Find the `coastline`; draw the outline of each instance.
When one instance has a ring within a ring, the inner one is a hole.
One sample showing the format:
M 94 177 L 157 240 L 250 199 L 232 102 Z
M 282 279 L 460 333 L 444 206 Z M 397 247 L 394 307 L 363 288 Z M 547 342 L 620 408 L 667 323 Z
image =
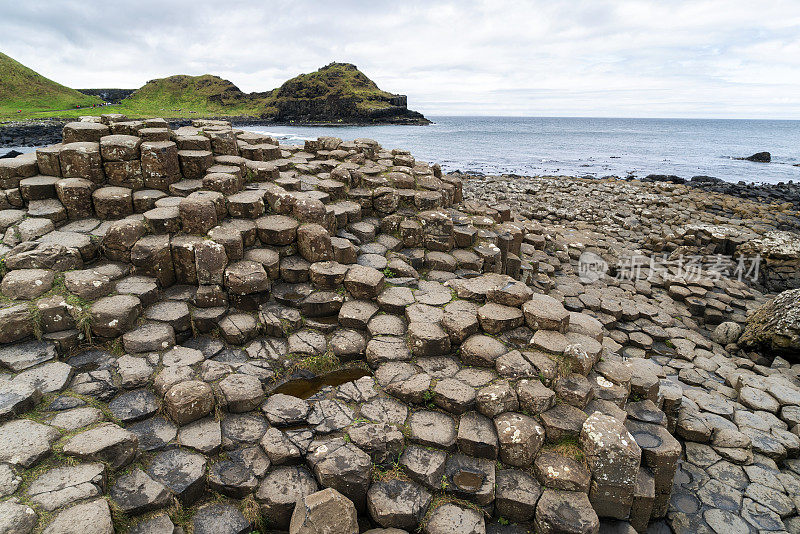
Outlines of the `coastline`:
M 509 192 L 517 191 L 527 182 L 545 180 L 572 180 L 580 182 L 606 182 L 637 183 L 644 187 L 658 188 L 657 184 L 667 184 L 687 187 L 712 194 L 721 194 L 746 200 L 768 204 L 773 203 L 790 203 L 795 210 L 800 210 L 800 183 L 786 183 L 772 184 L 764 183 L 726 182 L 717 178 L 698 176 L 688 180 L 674 181 L 658 179 L 664 175 L 652 175 L 642 178 L 620 177 L 613 176 L 607 177 L 584 177 L 565 175 L 543 175 L 487 174 L 479 172 L 455 170 L 449 173 L 462 178 L 466 182 L 470 180 L 479 180 L 497 182 L 517 182 L 514 187 L 509 186 Z
M 42 146 L 59 142 L 61 137 L 61 132 L 64 125 L 78 119 L 70 118 L 49 117 L 41 119 L 28 119 L 16 121 L 10 119 L 6 122 L 0 122 L 0 148 Z M 234 126 L 274 126 L 319 127 L 388 126 L 406 125 L 411 126 L 424 126 L 434 123 L 428 119 L 371 121 L 326 122 L 318 121 L 278 121 L 246 116 L 215 116 L 202 118 L 209 120 L 222 120 L 229 121 Z M 172 129 L 191 125 L 193 118 L 165 118 Z M 139 120 L 132 117 L 130 120 Z
M 168 510 L 169 499 L 144 495 L 140 480 L 152 485 L 177 451 L 213 467 L 196 475 L 228 498 L 212 506 L 247 523 L 240 506 L 249 498 L 265 516 L 276 511 L 271 491 L 293 471 L 360 482 L 340 500 L 352 507 L 350 517 L 372 527 L 409 506 L 391 496 L 389 483 L 492 504 L 514 502 L 521 482 L 542 490 L 535 511 L 511 519 L 500 506 L 475 523 L 526 530 L 529 524 L 556 524 L 548 510 L 571 506 L 570 531 L 596 531 L 608 522 L 603 501 L 591 501 L 589 456 L 610 465 L 627 449 L 625 492 L 632 497 L 638 474 L 661 468 L 645 496 L 653 505 L 639 509 L 631 498 L 618 503 L 630 528 L 699 532 L 681 505 L 693 492 L 691 473 L 726 480 L 702 460 L 713 453 L 754 469 L 773 457 L 780 461 L 800 457 L 798 414 L 800 391 L 797 345 L 775 345 L 780 335 L 757 318 L 775 310 L 774 294 L 800 284 L 800 214 L 790 202 L 742 198 L 667 180 L 447 173 L 404 150 L 390 150 L 369 139 L 346 141 L 329 137 L 278 147 L 274 138 L 217 124 L 176 130 L 174 151 L 156 160 L 161 170 L 171 158 L 175 181 L 157 174 L 148 184 L 122 179 L 112 158 L 123 152 L 141 169 L 146 144 L 131 135 L 97 135 L 108 125 L 74 124 L 65 128 L 65 139 L 80 137 L 104 165 L 68 168 L 81 176 L 58 179 L 62 162 L 78 157 L 70 144 L 55 148 L 59 165 L 27 155 L 1 166 L 18 187 L 4 190 L 6 221 L 3 294 L 11 304 L 0 308 L 0 342 L 9 344 L 0 360 L 17 384 L 48 370 L 47 395 L 30 386 L 5 404 L 10 432 L 0 432 L 0 452 L 21 450 L 30 460 L 18 469 L 45 481 L 54 475 L 34 465 L 56 445 L 57 433 L 49 433 L 38 443 L 17 443 L 20 432 L 47 432 L 46 426 L 24 416 L 31 411 L 63 419 L 75 392 L 108 409 L 119 424 L 78 421 L 63 448 L 67 457 L 85 458 L 84 444 L 103 440 L 119 459 L 113 470 L 137 461 L 139 443 L 156 443 L 136 469 L 95 490 L 135 515 L 164 508 L 163 522 L 207 525 L 210 493 L 203 489 L 180 521 Z M 384 479 L 384 464 L 412 474 L 426 470 L 434 459 L 415 460 L 408 452 L 438 455 L 442 474 L 416 481 Z M 712 271 L 715 259 L 733 264 L 744 255 L 763 258 L 761 274 Z M 406 523 L 410 531 L 446 510 L 426 498 Z M 774 489 L 750 499 L 759 506 L 790 498 L 792 489 Z M 771 522 L 793 532 L 800 519 L 792 509 Z M 56 456 L 41 463 L 77 477 L 76 467 Z M 70 493 L 54 508 L 57 522 L 72 512 Z M 574 483 L 564 464 L 585 480 L 567 492 L 552 489 Z M 489 482 L 460 489 L 463 472 Z M 722 509 L 712 494 L 702 495 L 706 512 Z M 223 477 L 234 461 L 243 475 L 232 482 Z M 735 402 L 737 416 L 729 420 L 716 413 Z M 724 490 L 741 502 L 748 490 L 743 486 Z M 587 437 L 590 428 L 605 428 L 602 442 Z M 700 257 L 702 268 L 693 272 L 683 260 Z M 406 432 L 381 418 L 389 411 Z M 10 493 L 30 494 L 37 481 Z M 275 395 L 284 387 L 310 392 Z M 185 149 L 198 141 L 211 150 Z M 355 511 L 355 502 L 377 503 Z M 253 171 L 244 181 L 241 166 Z M 108 513 L 110 529 L 119 519 Z

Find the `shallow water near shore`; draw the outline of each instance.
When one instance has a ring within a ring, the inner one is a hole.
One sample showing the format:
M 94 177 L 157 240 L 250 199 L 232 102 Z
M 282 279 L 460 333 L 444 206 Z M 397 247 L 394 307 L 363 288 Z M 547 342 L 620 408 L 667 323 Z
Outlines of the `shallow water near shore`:
M 366 137 L 375 139 L 385 147 L 410 150 L 419 160 L 440 163 L 445 171 L 470 171 L 492 174 L 546 175 L 644 177 L 649 174 L 673 174 L 687 179 L 697 175 L 713 176 L 734 183 L 739 181 L 769 183 L 800 179 L 800 142 L 800 121 L 659 119 L 567 118 L 533 117 L 433 117 L 434 124 L 427 126 L 343 126 L 339 127 L 251 126 L 242 129 L 272 134 L 283 143 L 298 144 L 307 139 L 327 135 L 350 139 Z M 735 160 L 762 151 L 772 152 L 772 164 Z
M 433 124 L 426 126 L 387 125 L 365 126 L 286 126 L 280 125 L 236 126 L 241 129 L 270 134 L 285 144 L 302 144 L 305 140 L 325 136 L 334 136 L 349 140 L 362 137 L 375 139 L 385 147 L 409 150 L 419 160 L 440 164 L 446 172 L 459 171 L 489 174 L 514 174 L 527 176 L 558 175 L 599 178 L 609 176 L 643 178 L 650 174 L 675 175 L 685 179 L 699 175 L 716 177 L 731 183 L 740 182 L 773 184 L 800 180 L 800 121 L 753 120 L 644 119 L 529 117 L 476 117 L 432 116 Z M 768 150 L 773 162 L 766 164 L 735 159 Z M 0 155 L 13 149 L 24 153 L 34 151 L 35 147 L 0 147 Z

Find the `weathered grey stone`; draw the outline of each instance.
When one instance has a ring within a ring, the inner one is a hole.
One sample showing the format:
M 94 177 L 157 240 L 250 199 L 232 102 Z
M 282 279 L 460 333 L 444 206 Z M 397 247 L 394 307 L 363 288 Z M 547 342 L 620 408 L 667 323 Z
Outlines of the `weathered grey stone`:
M 222 434 L 220 422 L 210 417 L 207 417 L 194 421 L 180 428 L 178 436 L 178 440 L 180 444 L 199 451 L 206 454 L 214 454 L 219 451 L 222 444 Z
M 386 528 L 401 528 L 410 531 L 417 527 L 432 501 L 432 495 L 416 483 L 402 480 L 388 480 L 373 483 L 368 492 L 367 499 L 368 511 L 375 522 Z
M 230 497 L 240 499 L 245 497 L 254 491 L 258 482 L 253 472 L 245 465 L 241 463 L 229 460 L 223 460 L 212 465 L 208 474 L 208 482 L 210 489 L 217 492 Z
M 484 520 L 482 514 L 475 510 L 448 503 L 437 507 L 431 514 L 424 528 L 425 534 L 485 534 L 486 530 Z
M 337 438 L 322 442 L 309 451 L 307 459 L 321 485 L 325 487 L 333 488 L 341 492 L 352 501 L 356 509 L 363 512 L 366 507 L 366 493 L 371 482 L 372 470 L 372 464 L 370 456 L 351 443 L 347 443 L 343 439 Z
M 98 499 L 88 502 L 77 504 L 60 512 L 44 530 L 45 534 L 72 534 L 76 533 L 89 534 L 113 534 L 114 530 L 109 505 L 105 499 Z
M 530 521 L 534 516 L 536 509 L 536 504 L 542 493 L 542 489 L 538 482 L 526 472 L 514 469 L 497 470 L 496 477 L 496 491 L 495 504 L 498 514 L 511 521 L 518 522 Z
M 201 418 L 210 413 L 214 408 L 214 398 L 213 391 L 209 385 L 196 379 L 176 384 L 169 389 L 165 395 L 165 406 L 168 413 L 173 420 L 180 425 L 186 424 Z
M 195 514 L 192 521 L 192 525 L 194 534 L 248 534 L 252 529 L 252 525 L 234 505 L 222 503 L 213 503 L 201 507 Z
M 30 410 L 34 408 L 41 398 L 41 392 L 34 386 L 27 382 L 0 382 L 0 420 L 9 419 L 16 415 Z
M 545 429 L 537 423 L 535 419 L 518 413 L 508 412 L 497 416 L 494 420 L 500 446 L 500 458 L 504 463 L 519 467 L 526 467 L 530 465 L 544 442 L 545 436 Z
M 189 452 L 181 449 L 172 449 L 160 453 L 154 457 L 147 470 L 147 474 L 172 492 L 184 506 L 190 506 L 202 496 L 206 488 L 205 474 L 207 461 L 203 455 Z
M 0 502 L 0 532 L 7 534 L 30 534 L 36 526 L 38 521 L 38 516 L 33 508 L 26 505 L 17 503 L 9 500 Z
M 104 423 L 78 434 L 69 439 L 64 445 L 63 450 L 64 454 L 88 460 L 104 461 L 113 470 L 120 469 L 133 461 L 137 454 L 138 442 L 137 436 L 113 423 Z
M 321 532 L 328 532 L 332 534 L 357 534 L 359 530 L 356 511 L 351 501 L 339 492 L 332 488 L 328 488 L 323 490 L 303 497 L 295 508 L 291 520 L 289 528 L 290 534 L 315 534 Z
M 474 335 L 465 340 L 460 348 L 461 354 L 461 358 L 464 364 L 485 367 L 494 367 L 497 359 L 508 351 L 505 345 L 497 339 L 488 336 L 480 335 Z
M 284 426 L 297 424 L 306 421 L 310 408 L 309 404 L 305 400 L 291 396 L 278 393 L 270 396 L 261 408 L 263 412 L 271 424 L 277 426 Z
M 50 270 L 38 269 L 20 269 L 11 271 L 4 276 L 0 285 L 0 290 L 7 297 L 13 300 L 22 299 L 27 300 L 34 299 L 42 295 L 51 289 L 54 278 L 54 272 Z
M 408 424 L 411 432 L 410 439 L 415 442 L 425 446 L 431 446 L 441 448 L 447 450 L 451 450 L 455 447 L 457 436 L 455 421 L 449 416 L 440 412 L 426 411 L 418 411 L 411 414 Z
M 171 500 L 169 492 L 162 484 L 152 479 L 143 471 L 135 468 L 132 472 L 119 477 L 111 488 L 110 495 L 123 512 L 132 515 L 136 515 L 161 508 L 167 506 Z
M 537 504 L 534 522 L 536 531 L 545 534 L 565 533 L 576 534 L 590 534 L 599 532 L 599 520 L 586 495 L 581 492 L 567 492 L 549 489 L 545 489 Z
M 49 454 L 53 443 L 60 437 L 60 433 L 54 428 L 26 419 L 17 419 L 0 425 L 0 461 L 23 467 L 30 467 Z
M 0 348 L 0 364 L 13 372 L 19 372 L 44 362 L 52 360 L 56 358 L 55 344 L 38 341 L 31 341 L 12 345 L 10 344 Z
M 262 515 L 277 528 L 287 529 L 295 507 L 295 503 L 305 497 L 318 491 L 319 486 L 311 473 L 303 467 L 294 467 L 285 466 L 277 468 L 268 474 L 259 486 L 255 497 L 260 506 Z
M 219 387 L 224 403 L 228 410 L 235 413 L 246 412 L 253 410 L 259 406 L 264 398 L 264 391 L 260 381 L 257 377 L 250 375 L 237 373 L 229 375 L 219 383 Z
M 74 466 L 57 467 L 46 472 L 34 480 L 28 488 L 27 493 L 31 500 L 47 511 L 52 511 L 77 501 L 102 495 L 105 489 L 106 475 L 106 469 L 103 463 L 88 463 Z

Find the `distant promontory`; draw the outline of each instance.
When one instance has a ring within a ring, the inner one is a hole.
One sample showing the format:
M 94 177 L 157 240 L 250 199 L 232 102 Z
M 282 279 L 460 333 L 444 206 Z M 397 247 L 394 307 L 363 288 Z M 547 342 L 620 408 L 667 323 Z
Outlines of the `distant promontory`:
M 312 73 L 298 75 L 274 89 L 264 92 L 244 93 L 232 82 L 211 74 L 197 76 L 179 75 L 151 80 L 139 89 L 89 89 L 73 90 L 51 81 L 7 56 L 0 54 L 0 70 L 4 75 L 0 81 L 0 119 L 21 119 L 67 117 L 113 112 L 122 113 L 132 118 L 159 116 L 179 118 L 216 117 L 244 117 L 271 122 L 305 124 L 425 124 L 430 122 L 421 113 L 407 109 L 407 96 L 382 90 L 352 63 L 331 63 Z

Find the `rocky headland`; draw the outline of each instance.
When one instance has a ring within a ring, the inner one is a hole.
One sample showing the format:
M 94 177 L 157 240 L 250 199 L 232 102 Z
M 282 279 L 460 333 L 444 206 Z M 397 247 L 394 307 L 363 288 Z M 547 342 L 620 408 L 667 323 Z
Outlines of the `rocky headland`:
M 258 121 L 262 124 L 330 124 L 338 125 L 391 124 L 426 125 L 431 123 L 421 113 L 408 109 L 407 96 L 384 91 L 353 64 L 333 62 L 313 72 L 297 75 L 273 90 L 245 93 L 230 81 L 214 75 L 177 75 L 151 80 L 138 89 L 70 89 L 44 77 L 0 52 L 0 119 L 13 120 L 61 116 L 58 112 L 69 112 L 62 115 L 70 118 L 77 109 L 86 109 L 85 114 L 98 116 L 106 111 L 105 104 L 114 103 L 114 111 L 134 117 L 174 117 Z M 40 144 L 51 144 L 52 132 L 34 123 L 35 128 L 27 130 L 0 128 L 0 146 L 9 146 L 3 138 L 21 138 L 24 147 L 38 130 L 41 134 Z
M 132 121 L 110 113 L 93 122 L 67 123 L 59 143 L 0 162 L 0 299 L 0 532 L 245 534 L 257 532 L 369 534 L 676 533 L 799 532 L 800 521 L 800 336 L 798 212 L 792 201 L 736 196 L 710 189 L 660 181 L 457 175 L 367 139 L 322 138 L 294 147 L 211 119 L 173 128 L 163 119 Z

